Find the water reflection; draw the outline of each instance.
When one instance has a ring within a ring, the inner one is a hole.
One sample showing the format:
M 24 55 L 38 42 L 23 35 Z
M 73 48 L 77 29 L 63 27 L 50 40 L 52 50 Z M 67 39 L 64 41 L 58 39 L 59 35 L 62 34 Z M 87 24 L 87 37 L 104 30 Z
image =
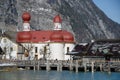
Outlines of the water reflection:
M 55 71 L 46 72 L 48 71 L 17 71 L 15 72 L 0 72 L 0 80 L 119 80 L 120 73 L 115 72 L 110 74 L 109 74 L 106 72 L 93 72 L 95 73 L 87 72 L 81 72 L 77 73 L 68 71 L 59 72 Z
M 91 75 L 91 80 L 94 80 L 94 72 L 92 72 Z

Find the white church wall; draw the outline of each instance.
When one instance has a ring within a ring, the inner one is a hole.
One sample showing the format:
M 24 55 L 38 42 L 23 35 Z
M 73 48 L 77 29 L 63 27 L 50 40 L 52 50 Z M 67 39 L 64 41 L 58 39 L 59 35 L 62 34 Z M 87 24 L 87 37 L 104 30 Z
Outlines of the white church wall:
M 34 45 L 33 43 L 34 47 L 32 51 L 30 51 L 34 54 L 31 56 L 35 57 L 36 54 L 38 59 L 42 59 L 43 58 L 44 50 L 44 46 L 46 46 L 46 44 L 44 43 L 34 43 Z M 37 50 L 34 49 L 38 48 L 37 49 Z
M 64 60 L 64 43 L 50 43 L 50 52 L 51 50 L 50 57 L 51 60 L 57 60 L 55 59 L 60 60 Z
M 31 60 L 35 59 L 35 55 L 37 55 L 37 59 L 42 59 L 43 57 L 44 51 L 44 47 L 48 45 L 47 43 L 22 43 L 22 44 L 26 49 L 29 49 L 31 47 L 31 49 L 29 53 L 29 59 Z M 29 47 L 29 48 L 28 48 L 28 47 Z

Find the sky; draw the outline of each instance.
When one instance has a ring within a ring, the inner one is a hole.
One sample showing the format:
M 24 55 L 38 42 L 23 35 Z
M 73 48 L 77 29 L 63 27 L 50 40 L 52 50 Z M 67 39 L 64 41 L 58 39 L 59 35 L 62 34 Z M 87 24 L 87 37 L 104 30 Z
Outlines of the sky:
M 105 14 L 114 21 L 120 24 L 120 0 L 93 0 L 93 1 Z

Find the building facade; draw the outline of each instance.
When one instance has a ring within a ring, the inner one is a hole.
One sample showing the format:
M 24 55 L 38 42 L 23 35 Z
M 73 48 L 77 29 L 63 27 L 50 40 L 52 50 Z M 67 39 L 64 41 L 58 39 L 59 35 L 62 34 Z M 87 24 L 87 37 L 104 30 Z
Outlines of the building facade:
M 15 42 L 11 41 L 8 37 L 4 36 L 1 36 L 0 39 L 0 46 L 3 52 L 4 53 L 0 53 L 2 54 L 2 59 L 17 59 L 18 46 Z
M 17 43 L 21 44 L 21 45 L 23 48 L 24 55 L 23 59 L 31 59 L 29 60 L 37 59 L 41 59 L 56 60 L 56 59 L 59 60 L 66 60 L 70 59 L 70 55 L 66 55 L 66 53 L 72 50 L 74 46 L 75 42 L 73 34 L 65 30 L 62 30 L 62 20 L 60 16 L 60 15 L 55 16 L 53 20 L 54 24 L 54 29 L 52 30 L 38 30 L 36 31 L 30 30 L 30 26 L 29 22 L 31 18 L 30 14 L 28 12 L 24 12 L 26 13 L 23 13 L 22 17 L 23 21 L 23 31 L 19 31 L 17 34 L 16 41 Z

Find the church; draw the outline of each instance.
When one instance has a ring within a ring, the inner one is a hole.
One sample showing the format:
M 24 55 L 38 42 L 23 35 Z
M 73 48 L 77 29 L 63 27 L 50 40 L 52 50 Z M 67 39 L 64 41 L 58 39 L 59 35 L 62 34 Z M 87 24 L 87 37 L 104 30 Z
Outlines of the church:
M 54 27 L 53 25 L 53 30 L 31 30 L 30 25 L 30 21 L 31 17 L 30 13 L 26 12 L 24 12 L 22 16 L 23 22 L 23 29 L 22 31 L 18 31 L 17 34 L 16 38 L 16 42 L 22 46 L 22 51 L 24 52 L 24 56 L 21 58 L 24 60 L 32 60 L 37 59 L 37 60 L 41 59 L 54 60 L 70 60 L 71 58 L 71 56 L 66 54 L 73 49 L 75 45 L 75 41 L 74 37 L 72 33 L 65 30 L 62 30 L 62 20 L 60 16 L 61 15 L 56 15 L 53 19 Z

